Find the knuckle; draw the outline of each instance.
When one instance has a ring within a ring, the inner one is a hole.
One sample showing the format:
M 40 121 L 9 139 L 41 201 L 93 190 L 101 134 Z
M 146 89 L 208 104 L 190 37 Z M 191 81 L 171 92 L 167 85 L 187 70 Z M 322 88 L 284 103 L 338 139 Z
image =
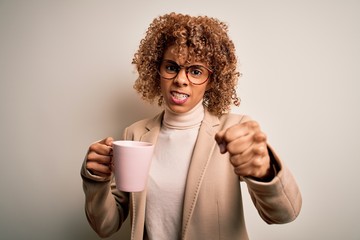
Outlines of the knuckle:
M 231 158 L 230 156 L 230 163 L 234 166 L 238 165 L 237 164 L 237 157 L 236 156 L 232 156 Z
M 242 169 L 238 168 L 234 168 L 234 172 L 235 174 L 241 176 L 239 175 L 243 175 Z
M 249 176 L 251 173 L 249 169 L 242 169 L 240 174 L 244 176 Z
M 226 130 L 223 135 L 222 139 L 226 142 L 230 142 L 232 137 L 230 136 L 232 136 L 232 132 L 230 130 Z
M 258 128 L 259 126 L 258 122 L 254 121 L 253 122 L 252 120 L 251 125 L 253 128 Z
M 265 142 L 267 139 L 267 135 L 263 132 L 261 132 L 262 136 Z
M 267 138 L 266 134 L 260 131 L 258 133 L 257 131 L 254 135 L 254 140 L 258 142 L 264 142 L 268 139 Z
M 256 177 L 260 177 L 262 174 L 261 170 L 257 170 L 253 172 L 252 175 L 252 176 Z
M 92 152 L 89 152 L 87 156 L 87 160 L 93 161 L 95 158 L 95 152 L 91 151 Z
M 265 147 L 262 145 L 258 146 L 257 146 L 253 148 L 253 153 L 256 155 L 263 155 L 265 152 Z
M 94 170 L 94 163 L 92 162 L 87 162 L 86 165 L 86 169 L 90 170 Z
M 91 144 L 89 148 L 90 151 L 97 152 L 100 150 L 101 150 L 101 148 L 103 144 L 99 142 L 98 142 Z
M 107 146 L 111 146 L 114 140 L 112 137 L 108 137 L 105 139 L 105 143 Z
M 256 168 L 260 168 L 263 164 L 263 159 L 261 158 L 256 158 L 252 161 L 252 165 Z
M 95 144 L 91 144 L 89 147 L 89 151 L 95 151 L 96 149 L 96 147 L 97 143 L 93 143 Z
M 235 150 L 235 148 L 233 144 L 229 143 L 228 145 L 227 143 L 226 149 L 227 147 L 227 151 L 231 154 L 233 154 Z
M 252 129 L 254 129 L 259 128 L 259 124 L 255 121 L 251 120 L 253 121 L 248 121 L 247 124 L 248 127 Z

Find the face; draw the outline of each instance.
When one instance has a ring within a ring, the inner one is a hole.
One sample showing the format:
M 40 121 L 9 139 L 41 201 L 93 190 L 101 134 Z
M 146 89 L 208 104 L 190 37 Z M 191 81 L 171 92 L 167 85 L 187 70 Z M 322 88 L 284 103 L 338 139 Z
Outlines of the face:
M 200 85 L 195 85 L 190 82 L 187 78 L 185 69 L 183 67 L 175 78 L 170 80 L 164 78 L 160 76 L 160 83 L 162 95 L 163 95 L 165 104 L 173 111 L 177 113 L 183 113 L 187 112 L 196 106 L 199 102 L 203 100 L 204 92 L 210 88 L 209 80 L 204 83 Z M 177 50 L 173 52 L 174 46 L 169 46 L 166 50 L 164 54 L 163 59 L 169 60 L 178 64 L 179 65 L 186 65 L 187 55 L 186 53 L 180 57 L 176 54 Z M 192 65 L 198 65 L 202 66 L 207 67 L 207 65 L 203 63 L 199 62 L 192 62 L 185 66 Z

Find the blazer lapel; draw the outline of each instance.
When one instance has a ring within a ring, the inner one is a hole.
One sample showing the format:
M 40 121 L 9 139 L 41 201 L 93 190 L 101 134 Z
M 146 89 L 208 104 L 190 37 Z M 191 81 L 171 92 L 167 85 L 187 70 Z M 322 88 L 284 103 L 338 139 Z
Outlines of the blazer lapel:
M 197 199 L 204 175 L 206 171 L 209 162 L 216 143 L 214 139 L 214 136 L 220 124 L 219 120 L 215 115 L 211 115 L 206 109 L 204 119 L 200 127 L 199 133 L 194 149 L 188 173 L 185 192 L 184 203 L 183 217 L 182 224 L 182 239 L 184 239 L 194 208 L 196 204 Z
M 145 216 L 146 198 L 146 188 L 144 191 L 131 193 L 131 204 L 133 216 L 132 217 L 132 224 L 131 239 L 143 239 L 144 231 Z M 139 139 L 133 139 L 136 140 L 150 142 L 156 144 L 157 139 L 160 131 L 161 123 L 163 116 L 162 112 L 155 117 L 147 122 L 145 126 L 146 132 L 142 135 L 141 135 Z
M 150 142 L 154 144 L 156 143 L 160 131 L 162 119 L 164 114 L 164 112 L 162 112 L 152 119 L 148 121 L 145 127 L 147 131 L 140 137 L 140 141 Z

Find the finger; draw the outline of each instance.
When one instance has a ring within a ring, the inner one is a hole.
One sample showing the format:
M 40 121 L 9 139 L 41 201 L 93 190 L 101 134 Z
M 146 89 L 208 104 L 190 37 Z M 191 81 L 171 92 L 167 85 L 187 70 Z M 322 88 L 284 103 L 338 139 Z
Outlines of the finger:
M 255 158 L 258 158 L 263 157 L 267 155 L 267 149 L 266 144 L 252 144 L 251 146 L 244 151 L 240 153 L 236 154 L 233 154 L 230 158 L 230 160 L 233 166 L 236 167 L 248 162 Z
M 100 141 L 97 142 L 103 144 L 110 146 L 111 146 L 112 142 L 113 142 L 113 138 L 112 137 L 109 137 L 105 138 Z
M 103 164 L 110 164 L 112 160 L 112 157 L 108 155 L 102 155 L 98 154 L 95 152 L 90 152 L 87 157 L 88 162 L 89 161 L 92 161 L 97 162 Z
M 225 129 L 223 130 L 222 130 L 216 133 L 215 135 L 215 139 L 218 144 L 221 144 L 223 141 L 224 136 L 226 131 L 226 129 Z
M 219 134 L 217 137 L 220 141 L 228 143 L 234 140 L 235 139 L 248 135 L 249 131 L 248 130 L 244 124 L 236 124 L 218 133 Z
M 109 137 L 105 139 L 105 144 L 110 147 L 109 154 L 111 157 L 113 153 L 113 145 L 112 147 L 114 139 L 111 137 Z
M 112 146 L 112 144 L 114 140 L 112 137 L 107 137 L 109 138 L 104 139 L 104 144 L 108 146 Z
M 94 173 L 105 174 L 106 175 L 111 174 L 112 170 L 111 166 L 98 163 L 99 162 L 89 161 L 88 161 L 86 165 L 87 170 L 88 170 Z M 97 175 L 99 174 L 95 174 Z
M 258 157 L 260 156 L 254 156 L 251 160 L 244 163 L 238 166 L 234 167 L 234 171 L 237 175 L 241 176 L 250 177 L 262 178 L 267 172 L 268 169 L 270 165 L 268 157 L 264 156 Z
M 243 122 L 239 124 L 237 124 L 229 128 L 225 135 L 225 138 L 230 140 L 230 141 L 237 138 L 258 132 L 260 131 L 260 128 L 258 123 L 254 121 L 246 121 L 248 122 Z
M 266 147 L 266 142 L 267 138 L 265 134 L 261 132 L 259 128 L 254 125 L 251 126 L 255 126 L 256 129 L 249 131 L 248 134 L 241 137 L 237 138 L 232 141 L 228 143 L 226 147 L 230 154 L 241 154 L 246 151 L 248 151 L 246 150 L 253 147 L 253 145 L 258 147 L 255 148 L 256 151 L 259 146 Z M 264 150 L 265 149 L 259 149 L 258 154 L 261 154 Z
M 252 169 L 248 167 L 248 164 L 244 164 L 234 168 L 234 171 L 236 175 L 246 177 L 251 176 L 253 175 L 253 171 Z
M 265 142 L 267 141 L 267 137 L 266 134 L 260 131 L 258 133 L 257 131 L 254 135 L 254 138 L 253 138 L 255 142 L 261 143 L 259 142 Z
M 245 128 L 240 124 L 236 124 L 236 125 L 220 131 L 215 135 L 215 139 L 219 146 L 221 154 L 222 153 L 224 153 L 229 150 L 228 145 L 230 143 L 235 140 L 247 135 L 248 135 L 248 132 L 246 128 Z
M 101 141 L 96 143 L 95 143 L 90 146 L 89 148 L 89 152 L 94 152 L 101 155 L 107 155 L 107 156 L 111 155 L 112 151 L 112 147 L 105 144 L 106 143 Z
M 102 177 L 107 177 L 111 176 L 111 172 L 109 173 L 104 173 L 94 170 L 92 171 L 91 171 L 93 175 L 96 175 Z
M 258 123 L 254 121 L 247 121 L 237 124 L 236 124 L 228 128 L 217 133 L 215 137 L 215 138 L 219 144 L 219 142 L 224 142 L 228 143 L 236 139 L 244 136 L 251 135 L 257 132 L 260 132 L 260 127 Z
M 227 151 L 226 146 L 227 144 L 223 138 L 224 138 L 224 135 L 226 131 L 226 128 L 225 130 L 219 131 L 215 136 L 215 140 L 217 143 L 219 147 L 220 151 L 220 153 L 224 154 Z
M 233 140 L 226 145 L 226 148 L 229 153 L 233 155 L 245 153 L 244 152 L 247 150 L 251 147 L 253 143 L 252 136 L 250 135 L 247 135 L 240 137 Z
M 234 172 L 239 176 L 247 176 L 247 175 L 251 174 L 250 161 L 251 159 L 244 158 L 239 155 L 235 155 L 230 158 L 231 164 L 232 164 L 234 168 Z
M 258 144 L 254 144 L 252 151 L 254 154 L 255 155 L 261 156 L 265 156 L 268 152 L 266 143 L 260 143 Z

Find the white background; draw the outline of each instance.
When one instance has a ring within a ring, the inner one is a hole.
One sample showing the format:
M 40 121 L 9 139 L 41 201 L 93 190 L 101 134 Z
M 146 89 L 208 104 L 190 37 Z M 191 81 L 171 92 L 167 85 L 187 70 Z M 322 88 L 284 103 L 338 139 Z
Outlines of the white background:
M 0 239 L 99 239 L 87 223 L 83 208 L 84 198 L 79 171 L 88 146 L 93 142 L 107 136 L 120 137 L 123 127 L 141 118 L 154 115 L 159 109 L 142 101 L 132 88 L 136 76 L 131 59 L 152 18 L 172 11 L 213 16 L 229 23 L 229 32 L 237 48 L 240 69 L 243 74 L 238 91 L 243 104 L 232 111 L 248 114 L 260 122 L 270 141 L 296 177 L 303 193 L 303 207 L 300 215 L 293 223 L 282 225 L 267 225 L 258 216 L 244 188 L 244 202 L 247 226 L 251 239 L 274 239 L 278 240 L 299 239 L 359 239 L 360 189 L 359 185 L 360 153 L 359 129 L 360 77 L 360 2 L 355 0 L 296 0 L 292 1 L 280 0 L 163 1 L 159 0 L 143 1 L 12 1 L 0 0 L 0 146 L 1 150 L 0 199 Z M 127 239 L 128 224 L 121 231 L 110 239 Z

